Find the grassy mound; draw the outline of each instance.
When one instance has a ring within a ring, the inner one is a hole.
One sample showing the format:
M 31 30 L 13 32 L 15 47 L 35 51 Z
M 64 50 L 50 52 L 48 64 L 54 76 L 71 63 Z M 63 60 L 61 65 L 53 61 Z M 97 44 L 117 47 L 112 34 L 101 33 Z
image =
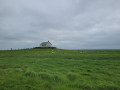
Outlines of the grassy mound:
M 28 50 L 20 50 L 4 51 L 0 51 L 0 90 L 120 90 L 120 50 L 74 50 L 46 49 L 30 49 Z

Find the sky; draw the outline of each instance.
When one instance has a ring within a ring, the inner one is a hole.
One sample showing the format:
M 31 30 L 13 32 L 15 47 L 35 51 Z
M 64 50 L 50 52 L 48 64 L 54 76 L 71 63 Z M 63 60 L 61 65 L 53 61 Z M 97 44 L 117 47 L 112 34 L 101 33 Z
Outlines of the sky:
M 49 40 L 52 44 L 52 45 L 62 49 L 120 49 L 120 0 L 0 0 L 0 49 L 9 49 L 13 48 L 14 49 L 30 48 L 34 47 L 39 46 L 41 42 L 44 42 Z

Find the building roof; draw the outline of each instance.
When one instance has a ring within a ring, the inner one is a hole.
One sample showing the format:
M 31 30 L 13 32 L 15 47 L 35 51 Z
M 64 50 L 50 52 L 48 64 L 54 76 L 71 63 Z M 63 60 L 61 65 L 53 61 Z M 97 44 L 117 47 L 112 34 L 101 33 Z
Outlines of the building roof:
M 43 42 L 39 45 L 46 46 L 48 42 Z
M 42 46 L 46 46 L 49 42 L 51 44 L 49 41 L 47 42 L 42 42 L 40 45 Z

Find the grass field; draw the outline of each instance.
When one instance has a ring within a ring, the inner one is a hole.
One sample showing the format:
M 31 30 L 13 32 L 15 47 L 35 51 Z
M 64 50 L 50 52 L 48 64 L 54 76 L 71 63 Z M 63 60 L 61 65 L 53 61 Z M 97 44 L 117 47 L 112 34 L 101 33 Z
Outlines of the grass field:
M 53 51 L 50 49 L 31 49 L 27 50 L 24 50 L 0 51 L 0 90 L 120 90 L 120 50 L 67 50 L 53 49 Z

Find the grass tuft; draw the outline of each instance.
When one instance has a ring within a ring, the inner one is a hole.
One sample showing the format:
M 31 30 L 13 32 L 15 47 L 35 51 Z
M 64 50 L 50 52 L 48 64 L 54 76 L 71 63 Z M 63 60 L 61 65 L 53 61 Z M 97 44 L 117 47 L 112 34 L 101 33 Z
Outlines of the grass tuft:
M 72 73 L 71 73 L 67 75 L 67 78 L 71 81 L 75 81 L 78 77 L 78 76 Z
M 31 71 L 27 71 L 26 73 L 25 71 L 25 76 L 32 77 L 32 78 L 37 76 L 37 74 L 35 72 Z

